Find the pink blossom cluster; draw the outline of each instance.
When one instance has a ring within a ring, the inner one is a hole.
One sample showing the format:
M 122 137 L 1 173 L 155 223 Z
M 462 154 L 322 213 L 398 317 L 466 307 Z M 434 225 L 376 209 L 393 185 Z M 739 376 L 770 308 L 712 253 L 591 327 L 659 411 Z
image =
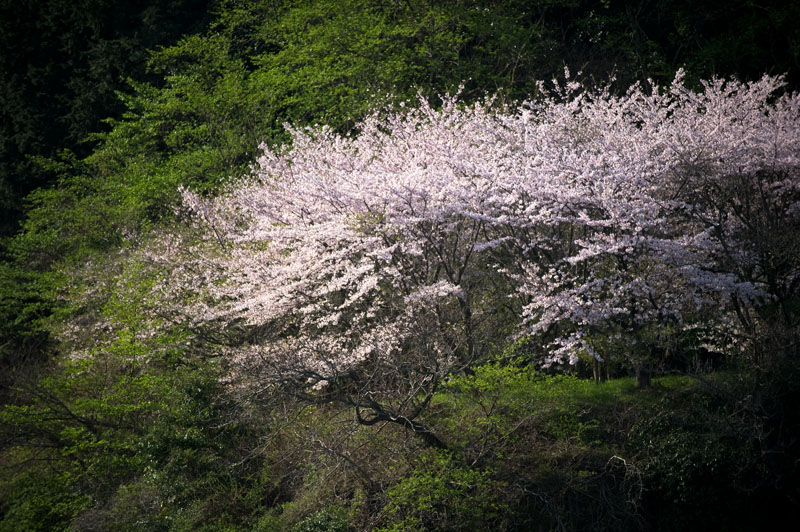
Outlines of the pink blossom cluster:
M 215 199 L 183 190 L 184 206 L 193 213 L 202 238 L 186 244 L 171 262 L 190 261 L 161 288 L 174 294 L 192 288 L 183 310 L 195 322 L 257 331 L 237 355 L 277 367 L 307 368 L 309 375 L 341 374 L 370 361 L 423 364 L 444 373 L 486 355 L 497 342 L 514 335 L 539 336 L 549 349 L 544 364 L 574 360 L 580 351 L 599 357 L 586 337 L 604 329 L 625 330 L 664 322 L 679 327 L 700 321 L 714 322 L 737 310 L 796 298 L 800 289 L 800 95 L 781 93 L 782 79 L 768 76 L 750 84 L 713 79 L 696 92 L 686 87 L 680 74 L 668 88 L 632 86 L 622 97 L 605 90 L 591 92 L 569 82 L 518 106 L 502 106 L 490 99 L 468 106 L 449 96 L 437 108 L 423 98 L 416 107 L 378 112 L 359 125 L 355 133 L 345 137 L 325 127 L 291 130 L 291 148 L 277 153 L 265 148 L 251 175 Z

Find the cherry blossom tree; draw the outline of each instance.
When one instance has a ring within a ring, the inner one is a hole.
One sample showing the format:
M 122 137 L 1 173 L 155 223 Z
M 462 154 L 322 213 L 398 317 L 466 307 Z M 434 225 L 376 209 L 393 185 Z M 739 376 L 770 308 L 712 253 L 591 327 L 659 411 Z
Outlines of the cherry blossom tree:
M 714 80 L 695 93 L 685 87 L 680 74 L 669 88 L 635 86 L 622 96 L 584 89 L 568 80 L 549 91 L 542 85 L 540 98 L 508 108 L 489 99 L 469 106 L 447 96 L 438 109 L 423 99 L 416 107 L 393 109 L 370 116 L 348 137 L 325 128 L 292 129 L 292 148 L 277 153 L 265 148 L 251 175 L 214 199 L 183 190 L 184 205 L 194 221 L 197 235 L 176 245 L 154 247 L 148 253 L 171 272 L 158 287 L 179 315 L 218 344 L 236 368 L 239 384 L 289 389 L 311 400 L 339 401 L 352 406 L 360 423 L 395 422 L 409 428 L 434 445 L 442 445 L 419 418 L 442 379 L 481 360 L 515 336 L 536 339 L 543 364 L 575 362 L 582 353 L 593 357 L 630 355 L 647 330 L 717 325 L 738 315 L 737 327 L 746 327 L 765 306 L 777 306 L 788 328 L 797 328 L 800 215 L 800 96 L 779 94 L 782 79 L 768 76 L 753 84 Z M 629 353 L 599 353 L 593 337 L 616 334 L 628 339 Z
M 800 100 L 796 94 L 774 95 L 776 81 L 766 78 L 760 82 L 747 85 L 725 83 L 719 80 L 706 84 L 706 89 L 701 95 L 682 90 L 678 96 L 683 106 L 698 111 L 674 117 L 674 125 L 664 135 L 673 157 L 672 168 L 665 189 L 677 218 L 690 226 L 697 237 L 685 246 L 693 251 L 703 250 L 711 269 L 725 274 L 738 288 L 729 300 L 743 338 L 757 350 L 766 346 L 775 354 L 796 351 L 800 321 L 800 155 L 798 148 Z M 690 150 L 692 141 L 698 149 Z
M 687 153 L 696 156 L 708 152 L 708 142 L 683 122 L 688 119 L 707 121 L 706 111 L 690 102 L 696 95 L 684 88 L 679 79 L 666 92 L 654 87 L 648 93 L 634 86 L 624 97 L 615 98 L 606 93 L 581 95 L 564 103 L 545 102 L 549 118 L 540 123 L 543 151 L 568 146 L 564 156 L 549 158 L 542 166 L 548 175 L 557 175 L 555 208 L 560 210 L 557 221 L 565 226 L 567 236 L 560 241 L 567 246 L 556 260 L 530 265 L 525 287 L 532 299 L 524 314 L 532 332 L 555 331 L 549 361 L 555 362 L 568 357 L 574 361 L 581 350 L 597 356 L 588 337 L 592 332 L 624 331 L 633 342 L 642 339 L 639 333 L 650 326 L 670 323 L 680 326 L 706 308 L 724 306 L 732 299 L 751 298 L 759 290 L 751 280 L 744 281 L 718 265 L 710 254 L 711 241 L 703 226 L 688 224 L 673 196 L 674 184 L 685 172 L 680 158 Z M 764 78 L 755 95 L 740 88 L 739 99 L 753 99 L 766 106 L 764 91 L 776 90 L 777 80 Z M 728 102 L 732 98 L 711 94 L 726 88 L 724 83 L 706 87 L 707 98 Z M 709 158 L 729 155 L 711 152 Z M 717 126 L 728 129 L 728 125 L 717 121 Z
M 593 330 L 624 330 L 634 342 L 643 338 L 641 331 L 670 324 L 680 328 L 697 321 L 726 321 L 725 310 L 735 309 L 746 325 L 748 311 L 770 302 L 797 301 L 799 258 L 797 245 L 798 225 L 798 98 L 796 94 L 773 99 L 781 80 L 768 77 L 749 85 L 719 80 L 704 84 L 702 92 L 691 92 L 682 85 L 680 75 L 668 90 L 653 89 L 646 93 L 635 86 L 624 97 L 614 98 L 604 93 L 576 98 L 566 105 L 549 105 L 559 131 L 581 131 L 561 139 L 549 131 L 544 134 L 547 144 L 574 142 L 568 161 L 554 160 L 550 171 L 568 174 L 560 184 L 562 218 L 569 226 L 570 236 L 576 232 L 582 236 L 560 260 L 532 267 L 525 286 L 533 300 L 524 311 L 533 332 L 556 327 L 563 331 L 552 344 L 552 355 L 574 357 L 578 347 L 596 355 L 585 336 Z M 796 317 L 786 316 L 787 324 L 796 329 Z M 773 267 L 773 257 L 780 257 L 780 272 Z M 572 104 L 570 116 L 561 110 Z M 768 180 L 778 186 L 770 190 Z

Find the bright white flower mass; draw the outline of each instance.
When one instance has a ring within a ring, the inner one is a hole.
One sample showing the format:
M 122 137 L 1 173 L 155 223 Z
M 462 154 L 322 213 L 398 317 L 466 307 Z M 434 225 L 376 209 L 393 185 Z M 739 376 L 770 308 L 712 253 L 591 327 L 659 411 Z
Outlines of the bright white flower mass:
M 184 189 L 184 202 L 207 237 L 167 260 L 176 269 L 166 288 L 176 295 L 190 288 L 198 297 L 184 298 L 184 311 L 196 323 L 251 328 L 246 345 L 231 349 L 265 364 L 321 380 L 370 362 L 423 367 L 442 374 L 476 360 L 513 335 L 540 337 L 547 350 L 543 364 L 573 360 L 579 350 L 598 357 L 585 335 L 604 330 L 633 330 L 644 325 L 718 320 L 732 309 L 797 298 L 800 215 L 800 96 L 780 93 L 781 79 L 767 76 L 752 84 L 714 80 L 695 93 L 684 86 L 680 75 L 669 88 L 633 86 L 623 97 L 605 91 L 585 92 L 573 83 L 515 107 L 502 107 L 489 100 L 467 106 L 448 96 L 438 109 L 423 99 L 416 108 L 372 115 L 347 137 L 325 128 L 292 130 L 292 148 L 276 154 L 265 147 L 252 175 L 218 197 L 209 200 Z

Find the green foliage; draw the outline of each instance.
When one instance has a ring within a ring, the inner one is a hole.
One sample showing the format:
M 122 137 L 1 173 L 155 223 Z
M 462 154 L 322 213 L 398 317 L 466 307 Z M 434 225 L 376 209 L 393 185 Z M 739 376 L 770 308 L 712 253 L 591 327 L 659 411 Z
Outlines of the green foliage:
M 35 370 L 46 361 L 51 347 L 50 336 L 43 323 L 51 310 L 51 305 L 46 289 L 48 276 L 28 271 L 7 262 L 0 262 L 0 404 L 8 399 L 5 396 L 17 375 L 23 375 Z
M 2 432 L 12 438 L 4 452 L 4 461 L 21 469 L 0 484 L 5 507 L 3 526 L 12 529 L 61 529 L 74 518 L 83 523 L 114 521 L 118 530 L 140 530 L 133 525 L 137 519 L 151 522 L 174 521 L 171 529 L 178 530 L 179 515 L 188 530 L 197 530 L 197 524 L 221 513 L 221 509 L 248 503 L 230 497 L 234 486 L 251 482 L 233 475 L 222 450 L 238 438 L 236 426 L 220 428 L 221 405 L 212 401 L 218 386 L 216 376 L 209 368 L 174 368 L 168 372 L 146 370 L 98 353 L 93 358 L 64 363 L 59 371 L 41 379 L 27 391 L 27 404 L 5 405 L 0 412 Z M 42 466 L 23 467 L 29 461 Z
M 389 501 L 385 510 L 390 522 L 379 530 L 386 532 L 415 531 L 447 531 L 493 529 L 492 524 L 501 520 L 505 508 L 498 498 L 499 483 L 491 477 L 491 471 L 474 469 L 461 465 L 450 453 L 436 451 L 421 455 L 416 468 L 388 491 Z
M 522 434 L 534 427 L 543 436 L 582 445 L 590 444 L 598 433 L 598 420 L 591 418 L 592 409 L 605 409 L 627 400 L 634 386 L 630 379 L 596 383 L 568 375 L 548 375 L 537 371 L 533 366 L 515 363 L 490 363 L 475 369 L 474 375 L 456 377 L 447 383 L 440 398 L 442 405 L 459 411 L 472 421 L 464 425 L 458 417 L 448 418 L 454 423 L 450 430 L 459 443 L 469 448 L 488 448 L 496 451 L 516 442 Z
M 447 441 L 455 441 L 468 463 L 490 464 L 497 476 L 516 488 L 501 493 L 515 531 L 535 527 L 589 530 L 637 530 L 643 525 L 638 511 L 642 502 L 642 474 L 639 463 L 625 447 L 629 423 L 640 415 L 642 408 L 669 388 L 684 389 L 688 380 L 671 379 L 658 391 L 638 391 L 630 378 L 598 383 L 568 375 L 549 375 L 538 372 L 531 366 L 511 358 L 511 362 L 489 364 L 476 368 L 474 374 L 452 378 L 433 407 L 443 417 L 436 422 L 448 426 Z
M 345 532 L 348 528 L 348 517 L 346 509 L 338 506 L 329 506 L 306 518 L 296 525 L 291 528 L 291 532 Z

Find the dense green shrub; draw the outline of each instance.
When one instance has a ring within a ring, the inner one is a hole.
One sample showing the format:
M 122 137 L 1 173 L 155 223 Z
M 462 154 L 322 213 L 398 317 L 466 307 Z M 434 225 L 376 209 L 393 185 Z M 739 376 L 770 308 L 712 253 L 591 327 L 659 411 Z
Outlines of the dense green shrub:
M 499 496 L 499 482 L 493 479 L 490 471 L 475 469 L 462 465 L 448 452 L 432 451 L 421 455 L 413 471 L 388 490 L 388 504 L 384 510 L 387 516 L 387 524 L 379 530 L 386 532 L 437 531 L 459 531 L 498 529 L 506 509 Z

